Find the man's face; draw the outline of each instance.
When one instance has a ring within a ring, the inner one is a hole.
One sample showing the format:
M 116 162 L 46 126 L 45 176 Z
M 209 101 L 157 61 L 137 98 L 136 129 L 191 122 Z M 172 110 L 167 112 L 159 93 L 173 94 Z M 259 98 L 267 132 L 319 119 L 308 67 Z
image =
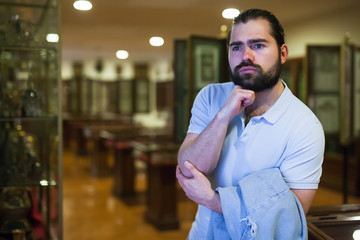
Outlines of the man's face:
M 274 38 L 270 34 L 270 25 L 268 21 L 260 18 L 255 20 L 250 20 L 246 23 L 241 23 L 234 26 L 233 27 L 229 43 L 229 62 L 232 74 L 233 82 L 245 89 L 249 89 L 258 92 L 271 88 L 278 82 L 281 71 L 281 65 L 285 62 L 286 58 L 283 57 L 282 50 L 285 44 L 279 49 Z

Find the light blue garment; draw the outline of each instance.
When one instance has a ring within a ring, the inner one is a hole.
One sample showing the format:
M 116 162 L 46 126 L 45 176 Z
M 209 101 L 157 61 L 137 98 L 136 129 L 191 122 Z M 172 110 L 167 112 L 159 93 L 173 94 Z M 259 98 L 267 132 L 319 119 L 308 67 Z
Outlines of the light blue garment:
M 236 187 L 217 188 L 221 200 L 223 215 L 212 210 L 210 220 L 210 226 L 206 240 L 225 240 L 229 239 L 236 240 L 240 239 L 245 240 L 251 239 L 264 240 L 302 240 L 307 239 L 307 230 L 306 219 L 301 204 L 293 193 L 284 181 L 278 168 L 274 168 L 256 172 L 242 179 Z M 190 239 L 201 239 L 194 234 Z
M 324 134 L 321 124 L 309 108 L 293 95 L 284 82 L 285 89 L 274 105 L 263 114 L 252 118 L 245 128 L 244 114 L 237 115 L 230 123 L 222 148 L 218 165 L 212 174 L 208 176 L 213 188 L 236 186 L 240 180 L 252 173 L 266 169 L 275 168 L 279 169 L 286 184 L 292 189 L 317 189 L 322 171 L 322 165 L 325 141 Z M 211 84 L 201 90 L 194 102 L 188 133 L 195 133 L 199 134 L 206 128 L 223 106 L 235 85 L 231 82 L 219 84 Z M 200 204 L 189 236 L 202 232 L 202 236 L 195 240 L 205 239 L 208 232 L 211 211 Z

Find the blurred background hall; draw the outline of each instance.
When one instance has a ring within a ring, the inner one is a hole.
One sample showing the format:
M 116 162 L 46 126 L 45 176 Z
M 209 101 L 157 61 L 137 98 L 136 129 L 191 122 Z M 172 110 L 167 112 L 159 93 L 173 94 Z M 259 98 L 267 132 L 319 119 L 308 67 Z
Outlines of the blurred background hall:
M 187 130 L 192 102 L 200 89 L 210 83 L 230 81 L 227 60 L 226 38 L 233 19 L 227 16 L 225 9 L 242 10 L 250 8 L 262 8 L 272 11 L 284 26 L 290 59 L 284 64 L 282 78 L 297 97 L 311 108 L 323 124 L 326 137 L 326 149 L 320 186 L 308 217 L 310 239 L 355 239 L 360 230 L 360 21 L 359 14 L 360 4 L 358 0 L 281 1 L 187 0 L 133 0 L 129 1 L 111 0 L 0 0 L 0 239 L 108 239 L 186 239 L 198 207 L 184 195 L 175 178 L 176 154 Z M 76 9 L 80 3 L 85 3 L 86 10 Z

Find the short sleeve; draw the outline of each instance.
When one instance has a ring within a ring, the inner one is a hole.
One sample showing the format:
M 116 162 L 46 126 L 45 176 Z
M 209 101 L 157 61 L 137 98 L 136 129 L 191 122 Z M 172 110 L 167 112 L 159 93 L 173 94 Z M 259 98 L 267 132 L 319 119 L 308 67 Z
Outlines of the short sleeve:
M 235 85 L 231 82 L 227 82 L 229 83 L 224 83 L 210 84 L 205 87 L 199 92 L 194 101 L 193 106 L 191 112 L 191 117 L 189 126 L 188 133 L 195 133 L 199 134 L 208 126 L 215 116 L 224 105 L 230 93 Z
M 322 172 L 322 164 L 324 156 L 325 140 L 323 129 L 319 121 L 314 121 L 310 122 L 305 120 L 306 121 L 301 122 L 290 140 L 287 146 L 286 152 L 290 153 L 281 164 L 280 169 L 283 175 L 285 182 L 288 184 L 289 188 L 298 189 L 317 189 Z
M 211 120 L 210 113 L 210 96 L 209 85 L 201 90 L 195 98 L 191 112 L 191 117 L 189 126 L 188 131 L 188 133 L 195 133 L 199 134 L 208 126 L 212 119 Z

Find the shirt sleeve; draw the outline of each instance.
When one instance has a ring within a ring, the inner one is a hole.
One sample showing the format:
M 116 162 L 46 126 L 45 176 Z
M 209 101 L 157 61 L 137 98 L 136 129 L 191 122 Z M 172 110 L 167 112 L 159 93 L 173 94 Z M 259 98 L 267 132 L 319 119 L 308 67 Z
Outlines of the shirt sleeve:
M 290 153 L 282 163 L 280 167 L 282 173 L 285 181 L 288 184 L 289 188 L 296 189 L 317 189 L 322 172 L 322 165 L 324 156 L 325 140 L 323 129 L 320 122 L 316 121 L 312 121 L 310 122 L 305 120 L 301 122 L 290 140 L 286 150 L 287 153 Z
M 196 97 L 194 101 L 193 106 L 191 110 L 191 117 L 189 126 L 188 131 L 188 133 L 195 133 L 199 134 L 208 126 L 212 119 L 211 120 L 210 114 L 210 110 L 209 86 L 207 86 L 200 91 Z

